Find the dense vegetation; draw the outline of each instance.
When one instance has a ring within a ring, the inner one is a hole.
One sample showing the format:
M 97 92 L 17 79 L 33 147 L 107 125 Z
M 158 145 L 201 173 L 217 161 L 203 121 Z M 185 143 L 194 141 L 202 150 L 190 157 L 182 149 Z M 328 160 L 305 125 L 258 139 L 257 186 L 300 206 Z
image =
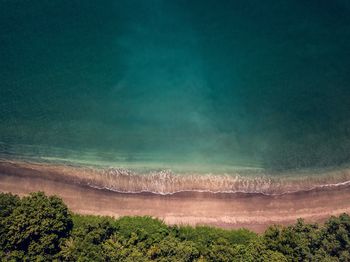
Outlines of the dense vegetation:
M 48 197 L 43 193 L 38 192 L 22 198 L 15 195 L 0 193 L 0 256 L 2 261 L 162 261 L 309 261 L 350 261 L 350 217 L 345 214 L 336 217 L 332 217 L 322 226 L 315 224 L 307 224 L 300 220 L 294 225 L 286 227 L 272 226 L 264 234 L 258 235 L 245 229 L 235 230 L 226 230 L 208 227 L 168 226 L 161 221 L 150 217 L 125 217 L 118 219 L 107 217 L 75 215 L 71 213 L 60 198 L 53 196 Z

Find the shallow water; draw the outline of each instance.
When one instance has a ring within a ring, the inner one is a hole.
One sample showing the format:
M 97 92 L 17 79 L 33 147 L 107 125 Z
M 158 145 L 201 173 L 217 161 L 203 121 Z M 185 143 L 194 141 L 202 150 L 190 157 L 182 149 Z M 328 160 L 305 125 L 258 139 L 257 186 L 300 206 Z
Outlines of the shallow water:
M 350 159 L 350 87 L 350 4 L 345 0 L 323 1 L 262 1 L 167 1 L 163 0 L 79 1 L 63 0 L 12 1 L 0 0 L 0 158 L 37 158 L 53 162 L 73 162 L 83 164 L 161 170 L 165 169 L 224 173 L 228 170 L 245 168 L 277 170 L 334 167 L 348 164 Z

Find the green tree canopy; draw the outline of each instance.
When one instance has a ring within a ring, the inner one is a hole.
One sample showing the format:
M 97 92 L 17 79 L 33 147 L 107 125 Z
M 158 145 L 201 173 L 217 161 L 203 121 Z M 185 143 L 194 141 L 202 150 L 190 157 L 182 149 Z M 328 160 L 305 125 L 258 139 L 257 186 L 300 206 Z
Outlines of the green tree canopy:
M 24 253 L 31 259 L 40 260 L 46 260 L 51 259 L 55 254 L 59 252 L 59 245 L 70 233 L 73 226 L 71 216 L 66 206 L 61 199 L 55 196 L 47 197 L 43 192 L 33 193 L 29 196 L 24 198 L 17 204 L 9 215 L 3 219 L 2 225 L 4 231 L 2 237 L 5 241 L 4 246 L 4 252 L 16 251 Z

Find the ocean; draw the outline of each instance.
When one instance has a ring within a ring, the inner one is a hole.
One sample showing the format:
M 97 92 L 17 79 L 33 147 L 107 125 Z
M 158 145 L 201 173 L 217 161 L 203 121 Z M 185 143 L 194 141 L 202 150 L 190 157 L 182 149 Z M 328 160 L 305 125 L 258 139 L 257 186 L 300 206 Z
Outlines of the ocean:
M 31 161 L 128 170 L 146 174 L 162 173 L 234 175 L 259 177 L 263 174 L 298 174 L 300 170 L 327 170 L 347 166 L 350 160 L 350 2 L 345 0 L 276 1 L 240 0 L 192 0 L 118 0 L 85 1 L 71 0 L 0 0 L 0 158 Z M 223 186 L 229 190 L 231 181 Z M 166 174 L 162 179 L 173 179 Z M 179 189 L 186 181 L 177 184 Z M 217 184 L 217 192 L 223 184 Z

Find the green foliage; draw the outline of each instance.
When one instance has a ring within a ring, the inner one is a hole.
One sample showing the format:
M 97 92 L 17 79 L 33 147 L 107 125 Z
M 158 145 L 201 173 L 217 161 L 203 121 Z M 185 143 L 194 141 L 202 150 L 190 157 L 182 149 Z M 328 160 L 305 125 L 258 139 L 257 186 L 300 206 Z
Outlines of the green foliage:
M 0 220 L 1 220 L 10 215 L 15 207 L 19 204 L 20 200 L 19 197 L 10 193 L 0 193 Z
M 286 257 L 282 254 L 279 252 L 270 250 L 261 238 L 257 238 L 249 243 L 248 245 L 239 245 L 235 248 L 234 253 L 234 261 L 260 262 L 284 262 L 288 261 Z
M 312 259 L 313 255 L 312 251 L 317 247 L 317 242 L 319 238 L 318 226 L 316 225 L 305 224 L 303 220 L 299 219 L 295 225 L 287 227 L 271 227 L 266 231 L 264 236 L 267 247 L 272 250 L 280 252 L 286 256 L 292 261 L 309 261 Z
M 19 197 L 8 193 L 0 193 L 0 236 L 5 236 L 6 230 L 6 226 L 5 221 L 6 223 L 6 217 L 8 217 L 13 211 L 20 201 Z M 5 238 L 1 237 L 0 240 L 0 250 L 4 250 L 7 242 Z
M 146 246 L 148 247 L 154 243 L 154 242 L 158 242 L 170 233 L 169 228 L 161 221 L 148 216 L 140 217 L 130 217 L 126 216 L 121 218 L 116 221 L 118 227 L 118 231 L 120 235 L 126 238 L 130 238 L 131 234 L 133 233 L 137 235 L 139 239 L 143 241 Z
M 143 217 L 124 217 L 116 219 L 110 217 L 71 215 L 61 199 L 53 196 L 49 198 L 42 193 L 34 193 L 29 196 L 22 198 L 9 194 L 0 194 L 0 258 L 4 261 L 121 261 L 129 262 L 161 261 L 202 261 L 228 262 L 233 261 L 281 262 L 288 261 L 326 261 L 330 262 L 341 261 L 350 261 L 350 217 L 345 214 L 338 217 L 332 217 L 322 226 L 315 224 L 308 224 L 300 219 L 293 225 L 287 227 L 273 226 L 266 230 L 264 234 L 258 235 L 246 229 L 234 230 L 225 230 L 211 227 L 167 226 L 161 221 L 147 216 Z
M 59 254 L 60 259 L 66 261 L 103 261 L 102 256 L 102 244 L 116 231 L 116 227 L 113 223 L 113 219 L 107 217 L 81 216 L 75 215 L 73 220 L 74 222 L 74 228 L 72 232 L 71 237 L 65 241 L 61 247 L 61 251 Z
M 50 259 L 59 252 L 59 244 L 69 235 L 72 228 L 72 220 L 67 208 L 60 198 L 54 196 L 48 197 L 40 192 L 34 193 L 27 197 L 22 198 L 14 207 L 11 213 L 9 211 L 6 217 L 3 218 L 1 223 L 2 227 L 1 237 L 4 241 L 2 248 L 5 254 L 20 260 L 24 259 L 23 254 L 31 260 L 44 261 Z M 14 203 L 19 200 L 15 200 L 10 203 Z
M 226 241 L 230 244 L 246 244 L 252 239 L 256 238 L 256 234 L 250 231 L 245 229 L 233 230 L 226 230 L 218 228 L 203 226 L 199 226 L 194 228 L 189 226 L 185 226 L 179 227 L 175 226 L 174 230 L 179 238 L 183 240 L 189 240 L 194 241 L 199 244 L 203 246 L 207 246 L 214 242 L 220 241 Z
M 264 233 L 265 242 L 268 248 L 279 252 L 285 255 L 289 261 L 350 261 L 350 218 L 347 214 L 343 214 L 338 217 L 331 217 L 322 228 L 315 224 L 305 224 L 303 220 L 299 219 L 295 225 L 287 227 L 279 227 L 277 226 L 271 227 Z
M 350 218 L 348 214 L 343 214 L 338 217 L 331 217 L 325 224 L 325 226 L 322 231 L 321 242 L 320 246 L 329 255 L 334 257 L 338 257 L 340 261 L 350 261 Z
M 235 230 L 226 230 L 218 228 L 203 226 L 194 227 L 186 226 L 174 226 L 172 229 L 172 233 L 178 238 L 182 241 L 192 242 L 197 250 L 199 250 L 202 259 L 205 259 L 209 261 L 231 261 L 236 254 L 234 247 L 239 244 L 245 245 L 256 238 L 258 236 L 256 234 L 250 231 L 245 229 Z

